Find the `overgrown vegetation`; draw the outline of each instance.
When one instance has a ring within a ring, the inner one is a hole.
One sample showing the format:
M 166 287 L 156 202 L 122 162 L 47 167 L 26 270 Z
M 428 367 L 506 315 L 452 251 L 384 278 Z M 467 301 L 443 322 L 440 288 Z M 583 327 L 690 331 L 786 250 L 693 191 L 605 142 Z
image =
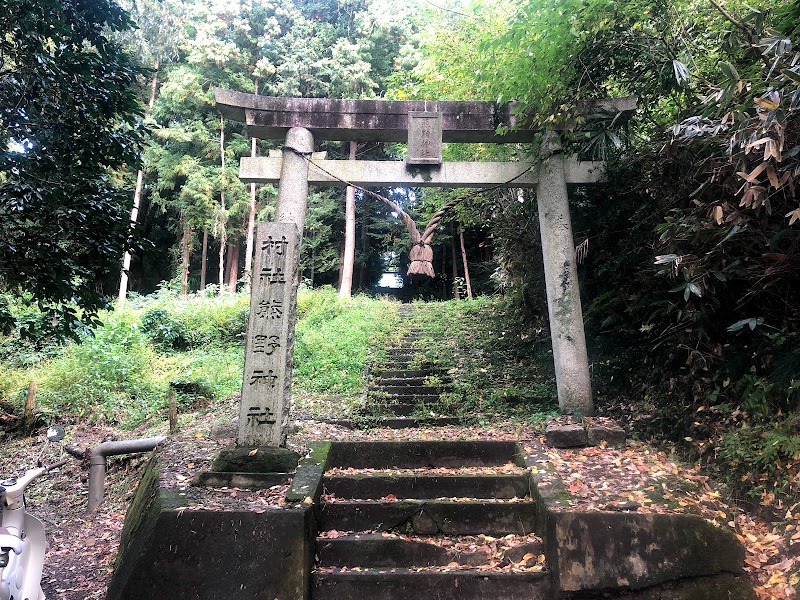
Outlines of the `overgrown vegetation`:
M 439 405 L 430 409 L 439 413 L 481 421 L 496 418 L 518 418 L 539 421 L 558 412 L 549 336 L 520 318 L 514 307 L 503 299 L 484 296 L 473 301 L 452 301 L 420 305 L 415 319 L 425 334 L 418 345 L 425 350 L 421 359 L 435 370 L 446 374 L 453 379 L 453 392 L 443 394 Z
M 44 421 L 80 418 L 132 427 L 152 419 L 164 419 L 169 389 L 175 388 L 180 403 L 187 408 L 201 403 L 224 399 L 241 390 L 243 366 L 243 342 L 249 308 L 246 294 L 194 295 L 183 297 L 165 287 L 153 296 L 133 298 L 124 308 L 102 315 L 103 325 L 84 331 L 77 342 L 58 343 L 46 336 L 21 343 L 16 333 L 0 340 L 3 359 L 0 369 L 0 409 L 20 416 L 29 381 L 36 382 L 39 417 Z M 295 386 L 299 410 L 313 410 L 321 400 L 339 403 L 338 411 L 343 411 L 362 390 L 364 367 L 382 351 L 383 340 L 394 333 L 397 321 L 392 303 L 358 296 L 341 302 L 332 288 L 299 291 L 295 354 Z M 31 307 L 22 307 L 19 313 L 31 318 Z

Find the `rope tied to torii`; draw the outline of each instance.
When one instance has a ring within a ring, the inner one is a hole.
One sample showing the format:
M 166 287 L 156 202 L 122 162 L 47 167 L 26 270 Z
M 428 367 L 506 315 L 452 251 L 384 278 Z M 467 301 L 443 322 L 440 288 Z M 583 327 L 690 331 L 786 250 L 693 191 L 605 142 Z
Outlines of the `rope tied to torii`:
M 531 163 L 527 168 L 507 181 L 487 188 L 476 190 L 450 200 L 443 205 L 430 219 L 421 235 L 416 223 L 399 205 L 383 195 L 348 181 L 332 173 L 313 160 L 312 153 L 300 151 L 290 146 L 285 146 L 284 149 L 288 150 L 301 157 L 314 167 L 333 179 L 362 192 L 382 202 L 401 217 L 411 237 L 412 245 L 409 255 L 410 264 L 406 275 L 418 275 L 433 278 L 435 274 L 433 267 L 433 254 L 432 241 L 434 232 L 446 213 L 457 205 L 478 195 L 506 187 L 529 172 L 535 166 Z

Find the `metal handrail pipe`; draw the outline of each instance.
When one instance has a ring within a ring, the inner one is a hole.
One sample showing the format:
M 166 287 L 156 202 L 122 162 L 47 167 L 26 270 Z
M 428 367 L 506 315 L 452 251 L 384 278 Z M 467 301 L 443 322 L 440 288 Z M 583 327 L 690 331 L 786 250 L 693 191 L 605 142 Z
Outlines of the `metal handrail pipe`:
M 104 497 L 104 482 L 106 473 L 108 456 L 146 452 L 151 451 L 167 438 L 163 436 L 154 437 L 135 440 L 128 440 L 104 442 L 92 449 L 89 453 L 90 468 L 89 473 L 89 488 L 88 511 L 93 513 L 102 502 Z

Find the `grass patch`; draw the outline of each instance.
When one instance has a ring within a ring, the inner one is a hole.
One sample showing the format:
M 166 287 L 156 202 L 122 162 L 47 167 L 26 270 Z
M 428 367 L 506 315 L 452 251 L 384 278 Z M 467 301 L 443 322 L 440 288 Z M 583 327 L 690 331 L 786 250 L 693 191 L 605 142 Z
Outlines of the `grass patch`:
M 453 376 L 453 392 L 442 395 L 441 406 L 431 409 L 441 413 L 467 417 L 479 421 L 499 416 L 539 421 L 558 412 L 549 337 L 543 336 L 541 331 L 515 322 L 503 300 L 489 297 L 483 297 L 470 301 L 452 301 L 418 305 L 417 319 L 426 336 L 417 344 L 424 349 L 424 356 L 419 360 Z
M 0 340 L 5 352 L 13 358 L 0 366 L 0 401 L 20 415 L 29 380 L 37 382 L 37 399 L 40 416 L 44 422 L 74 417 L 132 428 L 150 420 L 164 418 L 171 384 L 178 390 L 179 403 L 188 408 L 200 402 L 221 400 L 241 390 L 244 358 L 243 343 L 250 300 L 246 294 L 210 296 L 200 294 L 180 297 L 166 288 L 149 297 L 135 297 L 119 310 L 101 315 L 104 324 L 82 335 L 80 341 L 48 347 L 47 353 L 39 353 L 33 361 L 30 345 L 18 345 L 21 355 L 13 356 L 13 342 L 19 339 L 16 333 Z M 366 365 L 383 354 L 386 340 L 395 334 L 399 323 L 394 303 L 359 296 L 341 301 L 333 288 L 300 291 L 295 343 L 295 410 L 312 414 L 344 414 L 363 390 Z

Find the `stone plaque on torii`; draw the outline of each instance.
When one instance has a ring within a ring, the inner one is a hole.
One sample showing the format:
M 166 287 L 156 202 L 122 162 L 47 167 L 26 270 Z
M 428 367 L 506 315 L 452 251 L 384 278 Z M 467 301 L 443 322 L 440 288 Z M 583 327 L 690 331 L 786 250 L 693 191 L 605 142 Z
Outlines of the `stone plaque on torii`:
M 285 236 L 292 249 L 291 264 L 283 263 L 288 272 L 296 273 L 309 185 L 378 187 L 394 185 L 477 188 L 498 186 L 536 189 L 559 405 L 561 413 L 587 417 L 594 412 L 566 184 L 591 184 L 602 180 L 602 162 L 581 162 L 562 156 L 557 134 L 550 134 L 542 146 L 539 168 L 523 162 L 483 163 L 441 162 L 441 142 L 515 143 L 531 141 L 532 130 L 517 126 L 514 104 L 499 106 L 491 102 L 342 100 L 301 98 L 276 98 L 216 89 L 216 103 L 223 116 L 247 124 L 251 136 L 261 139 L 286 139 L 282 157 L 242 157 L 239 178 L 250 183 L 278 183 L 276 222 L 269 231 L 260 226 L 256 269 L 264 268 L 263 236 Z M 285 311 L 280 334 L 261 331 L 257 308 L 276 299 L 276 291 L 265 291 L 271 280 L 254 277 L 245 365 L 245 377 L 237 442 L 241 446 L 284 445 L 288 429 L 296 285 L 285 285 L 280 300 Z M 340 161 L 312 158 L 314 140 L 411 142 L 407 162 L 387 161 Z M 637 107 L 635 98 L 600 101 L 587 107 L 587 112 L 632 112 Z M 267 361 L 260 351 L 263 340 L 276 342 Z M 498 127 L 511 128 L 506 135 L 497 134 Z

